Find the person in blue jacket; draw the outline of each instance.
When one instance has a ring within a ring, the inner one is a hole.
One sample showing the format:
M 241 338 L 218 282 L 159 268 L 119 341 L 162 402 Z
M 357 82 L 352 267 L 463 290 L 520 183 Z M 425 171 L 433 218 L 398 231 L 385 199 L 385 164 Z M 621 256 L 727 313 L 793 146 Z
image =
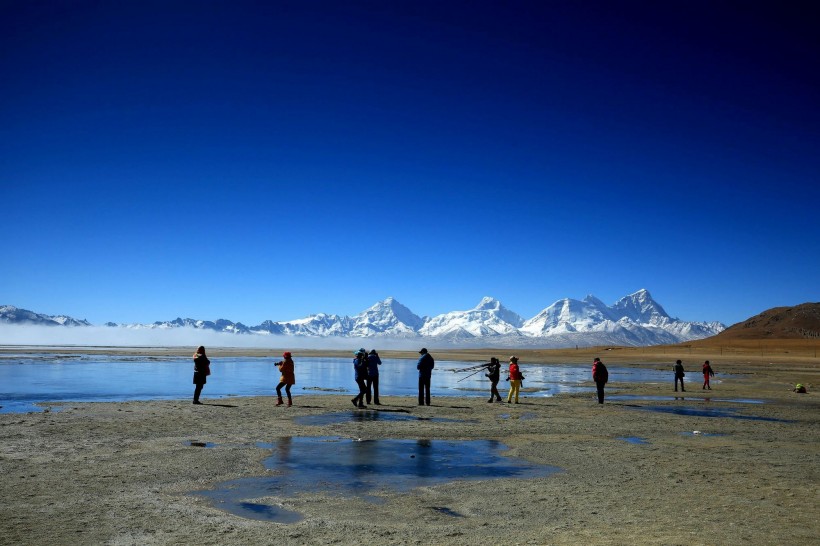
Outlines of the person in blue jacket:
M 368 367 L 368 371 L 366 384 L 367 390 L 366 396 L 367 404 L 371 404 L 371 397 L 375 405 L 381 405 L 379 401 L 379 370 L 378 368 L 382 363 L 376 349 L 370 351 L 367 359 Z
M 367 352 L 363 348 L 357 351 L 353 363 L 355 375 L 354 377 L 359 389 L 358 395 L 351 400 L 353 404 L 359 408 L 366 408 L 364 403 L 367 391 L 366 382 L 368 370 L 367 357 Z
M 430 406 L 430 394 L 431 376 L 434 365 L 434 359 L 428 352 L 426 348 L 422 348 L 419 352 L 422 356 L 420 357 L 416 368 L 419 370 L 419 405 L 425 405 Z

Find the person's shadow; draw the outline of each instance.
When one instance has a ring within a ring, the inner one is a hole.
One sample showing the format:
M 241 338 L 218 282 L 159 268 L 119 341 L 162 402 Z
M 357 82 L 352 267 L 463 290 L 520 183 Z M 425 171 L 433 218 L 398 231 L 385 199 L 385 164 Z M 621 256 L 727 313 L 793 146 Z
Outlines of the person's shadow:
M 201 405 L 215 406 L 217 407 L 236 408 L 240 406 L 227 404 L 212 403 L 202 402 Z

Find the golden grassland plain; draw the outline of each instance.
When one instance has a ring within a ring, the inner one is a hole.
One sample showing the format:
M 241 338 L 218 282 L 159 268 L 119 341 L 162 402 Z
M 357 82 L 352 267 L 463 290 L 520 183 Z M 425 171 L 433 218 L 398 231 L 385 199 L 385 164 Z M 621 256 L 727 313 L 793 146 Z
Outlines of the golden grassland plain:
M 820 369 L 816 343 L 798 341 L 733 343 L 732 347 L 695 343 L 667 347 L 542 350 L 497 349 L 436 351 L 430 348 L 436 359 L 483 362 L 489 357 L 520 356 L 522 366 L 588 364 L 597 355 L 610 365 L 671 370 L 671 362 L 680 357 L 688 369 L 686 398 L 674 399 L 671 382 L 629 384 L 612 375 L 607 394 L 635 396 L 598 405 L 589 393 L 539 397 L 523 392 L 522 404 L 487 404 L 483 397 L 434 397 L 431 407 L 419 407 L 413 398 L 384 395 L 379 409 L 353 410 L 348 395 L 304 395 L 297 382 L 293 407 L 275 407 L 273 397 L 207 399 L 207 385 L 202 407 L 187 400 L 108 403 L 50 403 L 51 411 L 0 415 L 0 544 L 568 544 L 819 544 L 820 400 L 814 391 Z M 220 510 L 204 497 L 190 494 L 238 477 L 277 476 L 262 463 L 271 452 L 258 444 L 297 436 L 327 436 L 348 439 L 495 439 L 509 446 L 510 465 L 518 459 L 560 467 L 561 472 L 545 478 L 463 481 L 399 493 L 386 489 L 371 492 L 380 502 L 338 495 L 330 484 L 326 491 L 247 499 L 296 510 L 305 517 L 299 523 L 281 524 L 242 518 Z M 368 419 L 314 426 L 296 423 L 295 417 L 354 411 L 396 412 L 420 418 L 400 421 Z M 193 348 L 63 348 L 58 352 L 190 356 Z M 711 417 L 647 411 L 647 406 L 694 409 L 736 407 L 736 417 Z M 282 350 L 214 348 L 208 352 L 213 361 L 222 356 L 278 356 Z M 700 388 L 700 363 L 709 358 L 718 374 L 709 394 Z M 299 357 L 325 355 L 350 356 L 349 351 L 300 351 L 293 349 L 298 373 Z M 55 352 L 55 348 L 3 347 L 0 353 Z M 382 352 L 382 357 L 417 358 L 415 351 Z M 808 395 L 791 392 L 797 381 L 809 385 Z M 632 444 L 623 438 L 645 439 L 646 444 Z M 214 445 L 210 448 L 193 447 L 192 442 Z M 754 399 L 765 403 L 730 402 Z

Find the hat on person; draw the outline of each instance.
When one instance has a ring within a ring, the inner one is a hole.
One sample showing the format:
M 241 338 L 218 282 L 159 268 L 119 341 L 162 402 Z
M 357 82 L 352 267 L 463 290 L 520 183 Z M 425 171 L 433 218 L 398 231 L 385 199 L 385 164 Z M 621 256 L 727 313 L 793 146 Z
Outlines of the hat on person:
M 508 359 L 513 362 L 517 362 L 519 360 L 518 357 L 514 356 L 512 356 Z
M 369 354 L 373 355 L 378 354 L 374 348 L 373 350 L 371 350 Z
M 285 358 L 289 358 L 292 357 L 291 352 L 284 352 L 282 356 Z
M 356 355 L 359 355 L 366 354 L 366 350 L 363 348 L 361 348 L 353 353 Z
M 426 348 L 422 348 L 419 352 L 419 354 L 424 354 L 428 353 L 428 350 Z

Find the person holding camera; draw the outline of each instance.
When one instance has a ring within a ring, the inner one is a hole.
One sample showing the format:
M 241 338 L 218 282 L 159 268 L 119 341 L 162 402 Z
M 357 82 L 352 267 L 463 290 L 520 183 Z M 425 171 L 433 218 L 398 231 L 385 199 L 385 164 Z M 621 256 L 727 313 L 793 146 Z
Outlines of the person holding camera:
M 276 388 L 278 399 L 276 406 L 280 406 L 284 403 L 281 390 L 284 385 L 288 400 L 287 406 L 292 406 L 291 386 L 295 384 L 295 375 L 294 364 L 291 352 L 284 352 L 282 356 L 284 360 L 277 362 L 276 365 L 281 372 L 280 381 Z
M 487 403 L 502 402 L 502 399 L 496 385 L 500 382 L 500 369 L 501 367 L 500 362 L 496 357 L 492 357 L 490 362 L 487 366 L 487 373 L 484 374 L 491 382 L 491 396 Z
M 354 373 L 354 377 L 359 389 L 359 394 L 351 400 L 354 406 L 361 408 L 366 408 L 364 402 L 367 395 L 367 390 L 366 381 L 368 377 L 368 361 L 366 349 L 360 348 L 355 354 L 353 361 Z

